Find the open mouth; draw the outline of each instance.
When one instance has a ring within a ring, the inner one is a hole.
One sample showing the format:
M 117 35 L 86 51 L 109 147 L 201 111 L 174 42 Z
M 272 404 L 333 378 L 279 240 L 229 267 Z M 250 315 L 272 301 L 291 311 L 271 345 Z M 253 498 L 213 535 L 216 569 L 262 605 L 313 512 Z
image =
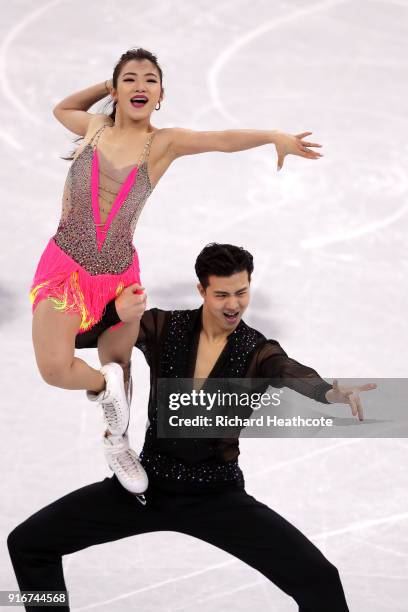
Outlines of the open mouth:
M 223 314 L 226 320 L 233 323 L 237 321 L 239 315 L 239 311 L 237 311 L 233 313 L 223 312 Z
M 142 107 L 146 104 L 148 100 L 146 97 L 142 96 L 134 96 L 130 101 L 133 107 L 140 108 Z

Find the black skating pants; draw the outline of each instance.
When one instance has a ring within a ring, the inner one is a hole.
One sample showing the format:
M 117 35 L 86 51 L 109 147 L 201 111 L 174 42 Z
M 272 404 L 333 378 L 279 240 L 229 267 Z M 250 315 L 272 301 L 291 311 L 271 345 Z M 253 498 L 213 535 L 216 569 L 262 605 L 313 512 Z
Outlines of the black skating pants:
M 145 507 L 112 476 L 69 493 L 40 510 L 16 527 L 8 536 L 8 548 L 20 590 L 66 591 L 61 556 L 92 546 L 147 532 L 174 531 L 190 535 L 217 546 L 256 569 L 296 601 L 300 612 L 347 612 L 348 608 L 338 571 L 309 539 L 280 515 L 239 487 L 204 493 L 166 492 L 150 483 L 145 495 L 147 502 Z M 50 606 L 43 610 L 70 610 L 67 606 L 62 607 Z M 39 611 L 39 607 L 25 606 L 28 611 Z

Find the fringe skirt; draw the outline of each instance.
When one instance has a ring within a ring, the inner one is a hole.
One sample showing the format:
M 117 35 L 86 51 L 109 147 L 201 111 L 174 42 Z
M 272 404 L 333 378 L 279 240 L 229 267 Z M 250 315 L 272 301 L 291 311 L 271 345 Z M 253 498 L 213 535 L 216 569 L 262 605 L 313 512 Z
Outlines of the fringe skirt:
M 91 275 L 79 264 L 62 250 L 51 238 L 41 256 L 30 289 L 29 295 L 33 314 L 37 303 L 43 299 L 48 299 L 52 301 L 56 310 L 68 313 L 75 313 L 81 315 L 81 321 L 78 333 L 83 333 L 91 329 L 102 318 L 107 304 L 118 296 L 124 288 L 134 283 L 140 283 L 140 270 L 138 256 L 136 250 L 131 264 L 127 270 L 120 274 L 109 274 Z M 121 322 L 109 329 L 115 329 L 124 324 Z

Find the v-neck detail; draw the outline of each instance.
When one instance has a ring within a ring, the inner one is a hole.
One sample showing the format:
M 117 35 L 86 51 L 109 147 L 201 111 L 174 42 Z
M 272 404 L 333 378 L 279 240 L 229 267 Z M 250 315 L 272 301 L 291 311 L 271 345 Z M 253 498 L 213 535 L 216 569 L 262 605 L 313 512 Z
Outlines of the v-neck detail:
M 99 161 L 97 148 L 93 147 L 91 185 L 93 217 L 96 230 L 96 234 L 98 251 L 102 250 L 105 239 L 110 226 L 114 218 L 124 203 L 136 177 L 139 168 L 136 166 L 130 171 L 121 186 L 112 206 L 105 223 L 101 222 L 99 203 Z
M 192 326 L 193 338 L 190 348 L 188 358 L 188 377 L 193 378 L 196 367 L 200 335 L 203 328 L 202 320 L 203 310 L 203 305 L 198 310 Z M 223 365 L 227 356 L 231 338 L 233 335 L 243 324 L 241 319 L 238 325 L 230 334 L 228 334 L 226 343 L 208 375 L 207 378 L 212 378 L 216 376 L 222 368 Z
M 96 132 L 90 142 L 92 149 L 91 180 L 91 195 L 94 225 L 95 225 L 97 246 L 99 252 L 101 251 L 111 224 L 113 220 L 125 202 L 135 180 L 141 164 L 140 163 L 151 140 L 154 132 L 150 132 L 138 162 L 130 171 L 127 175 L 120 188 L 104 223 L 101 222 L 100 208 L 99 203 L 99 179 L 100 171 L 99 154 L 97 145 L 100 135 L 107 125 L 106 123 Z M 123 167 L 124 170 L 132 165 Z M 101 151 L 102 156 L 105 157 L 103 153 Z M 95 136 L 97 140 L 94 142 Z
M 133 169 L 135 165 L 133 163 L 126 166 L 124 166 L 120 168 L 115 167 L 112 163 L 103 152 L 99 148 L 98 153 L 98 160 L 100 163 L 101 157 L 104 161 L 104 164 L 111 170 L 112 170 L 117 173 L 120 173 L 130 168 Z

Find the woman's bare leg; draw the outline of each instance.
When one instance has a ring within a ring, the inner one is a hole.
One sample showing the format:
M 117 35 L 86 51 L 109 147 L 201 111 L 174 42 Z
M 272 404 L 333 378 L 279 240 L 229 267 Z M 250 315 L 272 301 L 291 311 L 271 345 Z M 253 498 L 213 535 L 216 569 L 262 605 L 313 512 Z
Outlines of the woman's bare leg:
M 44 299 L 39 302 L 33 313 L 32 334 L 34 348 L 37 364 L 42 377 L 50 385 L 66 389 L 84 389 L 99 392 L 105 388 L 105 380 L 103 375 L 97 370 L 88 365 L 85 361 L 74 356 L 75 348 L 75 340 L 80 324 L 80 315 L 74 314 L 69 314 L 55 310 L 50 300 Z
M 123 369 L 127 371 L 133 348 L 136 342 L 139 333 L 140 321 L 138 320 L 133 322 L 125 323 L 121 326 L 115 329 L 107 329 L 98 337 L 98 352 L 101 365 L 114 361 L 122 365 Z

